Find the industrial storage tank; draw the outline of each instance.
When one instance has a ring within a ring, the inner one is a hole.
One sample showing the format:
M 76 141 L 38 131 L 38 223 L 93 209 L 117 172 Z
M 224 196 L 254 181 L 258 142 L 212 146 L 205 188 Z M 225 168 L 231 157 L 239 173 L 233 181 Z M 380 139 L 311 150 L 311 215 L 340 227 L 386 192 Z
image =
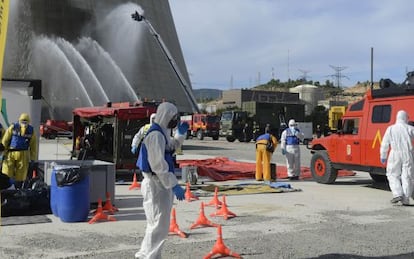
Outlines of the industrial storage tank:
M 299 93 L 299 99 L 305 102 L 305 115 L 310 115 L 315 107 L 318 105 L 318 101 L 323 100 L 324 98 L 323 90 L 314 85 L 306 84 L 302 84 L 304 85 L 299 85 L 290 89 L 290 92 L 295 93 Z
M 176 104 L 180 112 L 192 112 L 194 108 L 168 59 L 157 41 L 144 22 L 137 22 L 131 18 L 131 14 L 137 11 L 143 14 L 163 40 L 187 84 L 191 91 L 191 86 L 168 1 L 160 0 L 113 0 L 109 1 L 95 0 L 12 0 L 10 4 L 10 12 L 3 74 L 3 78 L 38 79 L 42 80 L 42 119 L 61 119 L 70 120 L 72 116 L 72 108 L 103 105 L 107 102 L 135 102 L 140 99 L 157 100 L 165 99 Z

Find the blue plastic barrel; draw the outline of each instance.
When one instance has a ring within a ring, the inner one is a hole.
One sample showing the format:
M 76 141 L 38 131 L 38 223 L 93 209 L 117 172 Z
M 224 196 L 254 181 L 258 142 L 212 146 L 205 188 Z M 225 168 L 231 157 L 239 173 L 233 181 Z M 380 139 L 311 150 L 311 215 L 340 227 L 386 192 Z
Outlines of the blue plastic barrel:
M 61 167 L 55 166 L 52 171 L 51 178 L 50 200 L 50 204 L 51 210 L 54 216 L 58 217 L 58 205 L 57 201 L 58 197 L 58 191 L 56 179 L 56 170 L 60 170 L 58 169 Z
M 82 172 L 81 180 L 75 183 L 69 185 L 57 186 L 58 197 L 57 202 L 58 204 L 57 208 L 60 219 L 64 222 L 83 222 L 87 220 L 90 208 L 89 183 L 89 176 L 86 172 Z M 80 168 L 75 166 L 71 168 L 75 168 L 79 169 Z M 62 170 L 68 170 L 67 168 Z

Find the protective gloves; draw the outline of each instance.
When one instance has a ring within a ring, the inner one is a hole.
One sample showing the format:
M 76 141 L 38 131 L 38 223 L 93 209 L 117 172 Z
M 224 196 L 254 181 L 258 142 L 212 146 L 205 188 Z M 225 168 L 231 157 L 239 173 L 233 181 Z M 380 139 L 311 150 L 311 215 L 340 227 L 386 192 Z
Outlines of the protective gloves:
M 381 159 L 381 163 L 385 165 L 387 160 L 388 159 L 382 158 Z
M 181 135 L 185 135 L 187 132 L 189 128 L 189 124 L 186 122 L 182 122 L 178 125 L 177 129 L 179 134 Z
M 282 150 L 282 155 L 286 155 L 286 151 L 283 147 Z
M 177 200 L 181 201 L 184 200 L 185 196 L 185 190 L 178 184 L 176 185 L 172 188 L 172 189 L 177 199 Z
M 134 154 L 138 153 L 137 152 L 137 147 L 135 146 L 134 145 L 131 149 L 131 153 Z

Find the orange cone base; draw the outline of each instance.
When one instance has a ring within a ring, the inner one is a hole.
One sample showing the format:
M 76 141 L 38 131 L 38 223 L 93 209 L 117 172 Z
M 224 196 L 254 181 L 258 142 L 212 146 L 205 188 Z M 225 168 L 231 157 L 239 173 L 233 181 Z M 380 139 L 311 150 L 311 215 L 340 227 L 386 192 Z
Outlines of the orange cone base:
M 112 217 L 114 216 L 109 216 L 104 213 L 103 210 L 102 205 L 102 201 L 99 197 L 98 202 L 98 207 L 96 211 L 96 213 L 92 219 L 87 223 L 92 224 L 100 220 L 116 221 L 116 218 Z
M 235 214 L 227 209 L 227 207 L 222 207 L 222 208 L 215 212 L 209 215 L 212 217 L 219 216 L 220 216 L 224 218 L 226 220 L 230 218 L 236 217 L 236 214 Z
M 222 203 L 223 202 L 219 201 L 218 196 L 218 187 L 215 187 L 215 190 L 214 195 L 212 200 L 205 205 L 208 206 L 215 206 L 216 208 L 220 208 L 222 204 Z
M 129 190 L 136 189 L 142 188 L 141 187 L 141 186 L 139 182 L 137 182 L 136 173 L 134 173 L 133 180 L 132 184 L 129 186 Z
M 193 223 L 190 227 L 190 229 L 193 229 L 199 227 L 216 227 L 219 225 L 215 223 L 213 223 L 204 216 L 203 218 L 200 214 L 200 216 L 195 223 Z
M 210 222 L 212 221 L 208 220 L 204 213 L 204 203 L 202 202 L 200 206 L 200 213 L 198 218 L 195 223 L 193 223 L 190 227 L 190 229 L 193 229 L 199 227 L 217 227 L 220 225 Z
M 112 221 L 116 221 L 116 218 L 112 216 L 109 216 L 102 212 L 97 212 L 93 218 L 87 223 L 92 224 L 98 221 L 103 220 Z
M 212 249 L 204 258 L 205 259 L 209 259 L 216 255 L 221 255 L 222 257 L 226 256 L 230 256 L 236 258 L 242 258 L 239 254 L 232 251 L 227 247 L 225 245 L 222 239 L 221 228 L 221 224 L 218 228 L 218 236 L 217 240 Z
M 187 202 L 196 201 L 194 200 L 199 200 L 199 198 L 192 193 L 190 189 L 190 184 L 188 181 L 186 185 L 185 199 Z
M 223 198 L 222 206 L 219 210 L 209 215 L 212 217 L 217 216 L 221 216 L 226 220 L 230 218 L 236 217 L 236 214 L 228 210 L 226 203 L 226 198 L 224 195 Z
M 119 211 L 119 209 L 112 205 L 111 201 L 111 197 L 109 192 L 106 192 L 106 199 L 105 204 L 102 209 L 104 210 L 102 211 L 107 211 L 111 214 L 115 214 L 113 213 Z
M 171 234 L 175 234 L 183 238 L 187 238 L 188 236 L 188 234 L 180 230 L 177 224 L 175 225 L 171 225 L 170 223 L 170 227 L 169 232 Z
M 172 208 L 171 217 L 169 232 L 169 233 L 176 234 L 183 238 L 187 238 L 188 236 L 188 234 L 180 230 L 178 225 L 176 221 L 176 215 L 175 208 Z
M 211 201 L 206 204 L 206 206 L 215 206 L 216 208 L 220 208 L 222 204 L 221 200 L 220 202 L 217 196 L 215 195 Z
M 107 211 L 111 214 L 114 214 L 114 212 L 118 212 L 119 210 L 119 209 L 112 205 L 111 201 L 109 200 L 105 202 L 105 204 L 102 209 L 105 211 Z

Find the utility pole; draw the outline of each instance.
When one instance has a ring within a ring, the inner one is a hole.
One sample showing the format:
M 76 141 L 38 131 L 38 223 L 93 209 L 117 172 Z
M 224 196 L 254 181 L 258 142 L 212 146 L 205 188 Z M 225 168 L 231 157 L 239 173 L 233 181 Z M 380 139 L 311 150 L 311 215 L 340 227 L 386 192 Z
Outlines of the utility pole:
M 330 65 L 331 68 L 335 70 L 335 74 L 330 76 L 335 77 L 336 85 L 339 89 L 341 85 L 341 80 L 342 78 L 346 78 L 350 79 L 347 76 L 343 75 L 342 76 L 342 71 L 346 69 L 348 67 L 340 66 L 336 66 Z
M 303 74 L 301 78 L 302 78 L 304 82 L 305 82 L 309 81 L 307 80 L 308 78 L 307 74 L 312 71 L 308 70 L 307 70 L 297 69 Z
M 290 51 L 288 48 L 288 55 L 287 66 L 288 80 L 289 82 L 290 80 Z

